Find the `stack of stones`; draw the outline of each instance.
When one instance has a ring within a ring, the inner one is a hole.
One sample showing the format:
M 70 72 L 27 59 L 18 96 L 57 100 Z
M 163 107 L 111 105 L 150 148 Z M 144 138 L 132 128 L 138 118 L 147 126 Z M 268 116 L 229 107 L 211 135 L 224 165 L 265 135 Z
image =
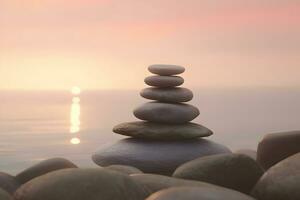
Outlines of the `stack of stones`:
M 125 139 L 107 148 L 101 150 L 93 156 L 94 162 L 101 166 L 116 164 L 130 165 L 138 168 L 145 172 L 161 174 L 170 174 L 180 165 L 196 158 L 208 155 L 231 152 L 227 148 L 219 144 L 206 140 L 200 138 L 209 136 L 213 134 L 211 130 L 199 124 L 191 123 L 200 113 L 197 107 L 184 103 L 193 99 L 193 93 L 189 89 L 178 87 L 184 83 L 184 78 L 175 75 L 183 73 L 186 68 L 174 65 L 151 65 L 148 69 L 155 76 L 150 76 L 145 79 L 145 84 L 152 86 L 141 91 L 141 96 L 152 101 L 144 104 L 133 111 L 136 118 L 144 121 L 129 122 L 118 125 L 113 129 L 114 133 L 132 137 L 129 139 Z

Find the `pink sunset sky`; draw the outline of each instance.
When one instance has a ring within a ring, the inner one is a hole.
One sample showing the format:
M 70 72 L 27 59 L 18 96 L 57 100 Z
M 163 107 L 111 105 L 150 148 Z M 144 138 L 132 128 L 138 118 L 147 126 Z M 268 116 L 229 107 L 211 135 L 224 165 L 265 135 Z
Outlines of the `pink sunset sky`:
M 160 63 L 176 64 L 186 66 L 187 70 L 184 76 L 188 87 L 300 87 L 300 2 L 296 0 L 187 0 L 183 1 L 167 0 L 154 0 L 150 1 L 134 0 L 0 0 L 0 89 L 67 89 L 75 85 L 79 86 L 84 89 L 134 89 L 142 87 L 144 77 L 148 74 L 146 67 L 151 64 Z

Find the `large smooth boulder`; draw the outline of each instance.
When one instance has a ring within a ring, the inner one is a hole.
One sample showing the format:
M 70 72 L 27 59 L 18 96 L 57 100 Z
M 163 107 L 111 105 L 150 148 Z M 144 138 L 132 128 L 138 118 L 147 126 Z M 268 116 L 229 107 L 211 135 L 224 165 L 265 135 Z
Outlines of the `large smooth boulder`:
M 17 181 L 15 177 L 5 173 L 1 172 L 0 173 L 0 188 L 4 190 L 10 194 L 13 194 L 16 190 L 16 189 L 20 187 L 21 184 Z
M 122 123 L 122 124 L 115 126 L 113 130 L 115 133 L 136 138 L 148 139 L 169 141 L 172 140 L 178 140 L 193 139 L 201 137 L 207 137 L 213 134 L 213 132 L 207 128 L 201 125 L 193 123 L 179 124 L 166 124 L 156 123 L 150 122 L 138 121 L 136 122 Z
M 174 188 L 166 189 L 158 192 L 152 195 L 148 198 L 145 200 L 224 200 L 255 200 L 255 199 L 251 197 L 236 191 L 226 189 L 222 188 L 208 187 L 176 187 Z
M 12 197 L 4 190 L 0 188 L 0 200 L 12 200 Z
M 279 162 L 290 156 L 299 152 L 300 152 L 300 131 L 293 131 L 291 132 L 285 132 L 269 134 L 265 136 L 259 144 L 258 146 L 257 155 L 257 161 L 266 169 L 267 169 Z
M 181 88 L 177 87 L 173 88 L 160 88 L 150 87 L 152 88 L 147 88 L 143 89 L 140 93 L 141 96 L 147 99 L 158 101 L 162 102 L 175 103 L 187 102 L 193 99 L 193 92 L 190 90 L 186 88 Z
M 65 169 L 46 174 L 30 181 L 17 190 L 14 196 L 15 200 L 87 200 L 138 200 L 144 200 L 149 194 L 140 186 L 127 175 L 112 171 L 98 168 L 93 169 Z
M 45 174 L 50 172 L 62 169 L 71 168 L 77 168 L 77 166 L 71 162 L 63 158 L 51 158 L 53 159 L 48 159 L 41 162 L 23 171 L 16 176 L 16 178 L 19 182 L 23 184 L 29 181 L 34 178 Z
M 140 174 L 144 173 L 140 170 L 136 168 L 131 166 L 121 165 L 112 165 L 104 168 L 106 169 L 115 171 L 129 175 L 134 174 Z
M 261 178 L 256 185 L 252 192 L 253 196 L 260 200 L 296 200 L 300 199 L 300 152 L 280 162 L 269 169 Z
M 146 78 L 145 79 L 145 83 L 150 86 L 158 87 L 163 88 L 174 87 L 182 85 L 184 83 L 184 79 L 182 77 L 176 76 L 150 76 Z
M 235 154 L 225 154 L 221 155 L 216 155 L 199 158 L 184 164 L 175 171 L 173 176 L 179 178 L 195 180 L 206 182 L 217 185 L 236 190 L 247 194 L 251 192 L 252 189 L 256 183 L 263 174 L 263 169 L 251 158 L 245 155 Z
M 189 104 L 177 103 L 170 104 L 170 103 L 153 102 L 149 102 L 142 105 L 134 110 L 134 115 L 139 119 L 151 122 L 153 122 L 171 124 L 183 124 L 191 121 L 197 117 L 198 115 L 199 117 L 200 112 L 197 108 Z
M 101 166 L 107 166 L 117 164 L 133 166 L 141 170 L 146 173 L 167 174 L 169 175 L 173 173 L 176 168 L 182 164 L 200 157 L 217 154 L 226 153 L 230 153 L 230 150 L 226 147 L 208 140 L 202 139 L 179 141 L 159 141 L 145 140 L 133 138 L 127 138 L 119 141 L 111 146 L 103 148 L 93 155 L 92 158 L 95 163 Z
M 148 69 L 151 73 L 163 76 L 167 76 L 180 74 L 184 72 L 185 70 L 185 68 L 181 66 L 175 65 L 160 64 L 156 64 L 148 67 Z

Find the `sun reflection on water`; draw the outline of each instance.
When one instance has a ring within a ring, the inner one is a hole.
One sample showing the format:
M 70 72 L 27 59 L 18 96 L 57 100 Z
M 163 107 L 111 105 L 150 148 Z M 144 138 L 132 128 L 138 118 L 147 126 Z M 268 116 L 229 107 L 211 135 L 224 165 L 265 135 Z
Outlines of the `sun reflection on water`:
M 81 123 L 80 118 L 81 110 L 80 101 L 80 97 L 74 95 L 79 95 L 81 93 L 81 89 L 78 87 L 74 87 L 71 89 L 71 93 L 75 96 L 73 96 L 72 100 L 70 116 L 70 133 L 74 134 L 78 134 L 80 131 L 80 125 Z M 75 137 L 70 140 L 70 143 L 76 145 L 81 143 L 80 139 L 76 137 Z

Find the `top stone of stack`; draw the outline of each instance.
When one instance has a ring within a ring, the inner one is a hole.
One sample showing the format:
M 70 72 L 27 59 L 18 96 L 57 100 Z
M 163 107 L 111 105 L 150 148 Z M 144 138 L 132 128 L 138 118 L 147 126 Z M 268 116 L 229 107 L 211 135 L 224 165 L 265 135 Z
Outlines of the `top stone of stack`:
M 162 76 L 169 76 L 181 74 L 185 71 L 185 68 L 181 66 L 175 65 L 171 65 L 155 64 L 157 65 L 152 65 L 148 67 L 148 69 L 151 73 L 156 74 Z

